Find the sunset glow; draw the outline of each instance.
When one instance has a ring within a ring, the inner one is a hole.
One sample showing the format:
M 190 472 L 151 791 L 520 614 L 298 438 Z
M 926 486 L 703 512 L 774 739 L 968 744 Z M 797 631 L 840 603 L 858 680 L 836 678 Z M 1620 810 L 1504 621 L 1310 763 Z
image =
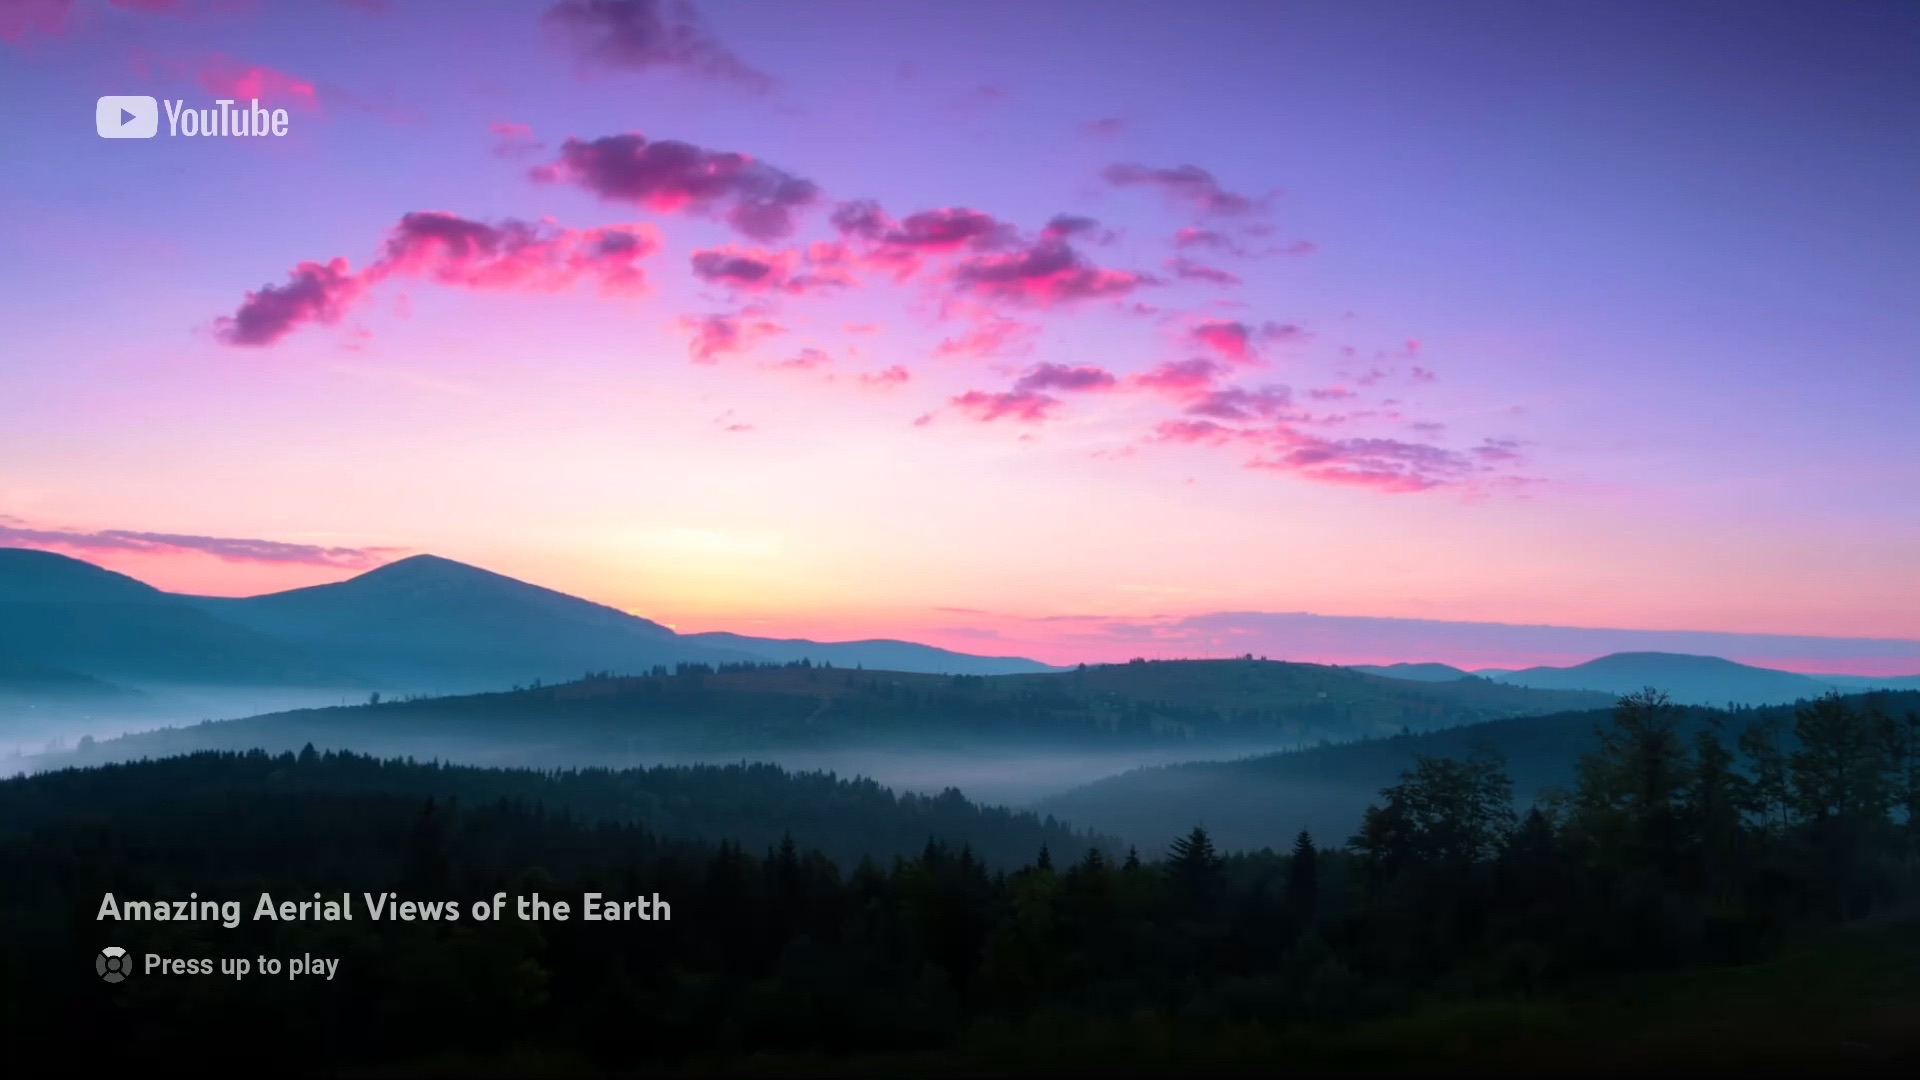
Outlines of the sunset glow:
M 0 15 L 0 94 L 14 104 L 1 176 L 0 544 L 60 550 L 175 591 L 238 596 L 341 579 L 404 555 L 428 551 L 599 601 L 679 628 L 836 640 L 882 636 L 1059 663 L 1248 653 L 1322 662 L 1572 663 L 1646 639 L 1283 621 L 1292 614 L 1795 637 L 1726 645 L 1719 655 L 1796 670 L 1889 675 L 1920 672 L 1920 269 L 1920 142 L 1909 110 L 1860 108 L 1867 95 L 1920 90 L 1902 35 L 1823 25 L 1812 8 L 1762 5 L 1730 23 L 1541 6 L 1206 4 L 1116 21 L 1099 4 L 703 4 L 677 34 L 654 41 L 590 4 L 112 5 L 77 1 L 16 4 Z M 87 119 L 105 94 L 255 99 L 293 115 L 284 139 L 99 139 Z M 1640 43 L 1632 81 L 1607 68 L 1626 34 Z M 1177 50 L 1147 16 L 1182 24 Z

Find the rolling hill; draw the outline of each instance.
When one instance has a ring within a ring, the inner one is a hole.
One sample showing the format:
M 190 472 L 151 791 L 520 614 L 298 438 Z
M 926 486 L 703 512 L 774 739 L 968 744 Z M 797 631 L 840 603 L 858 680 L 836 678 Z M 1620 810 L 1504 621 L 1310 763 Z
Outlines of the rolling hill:
M 1043 751 L 1080 753 L 1118 749 L 1175 749 L 1217 755 L 1452 726 L 1483 720 L 1610 704 L 1605 695 L 1528 690 L 1477 681 L 1429 685 L 1383 679 L 1333 667 L 1262 661 L 1161 661 L 1082 668 L 1058 673 L 997 676 L 948 676 L 792 665 L 690 670 L 637 677 L 601 677 L 508 692 L 285 712 L 143 733 L 99 743 L 96 761 L 213 749 L 291 749 L 302 745 L 495 763 L 628 764 L 658 754 L 728 756 L 788 750 L 876 750 L 949 754 L 999 753 L 1011 760 Z
M 1615 653 L 1567 668 L 1537 667 L 1513 671 L 1481 672 L 1497 682 L 1540 689 L 1601 691 L 1618 695 L 1652 686 L 1665 692 L 1677 702 L 1702 705 L 1774 705 L 1817 697 L 1838 687 L 1811 676 L 1746 665 L 1716 657 L 1652 652 Z
M 1473 673 L 1449 665 L 1438 663 L 1403 663 L 1383 665 L 1349 665 L 1351 670 L 1383 677 L 1425 682 L 1446 682 L 1473 677 Z
M 723 632 L 706 632 L 683 635 L 682 640 L 783 663 L 807 659 L 817 664 L 824 662 L 840 667 L 860 667 L 899 672 L 943 674 L 986 675 L 1047 672 L 1057 669 L 1026 658 L 972 655 L 906 641 L 881 639 L 826 643 L 803 639 L 768 639 Z
M 1466 726 L 1223 761 L 1185 763 L 1142 769 L 1097 781 L 1035 803 L 1035 808 L 1075 823 L 1136 842 L 1161 842 L 1169 829 L 1204 824 L 1224 848 L 1282 847 L 1300 828 L 1310 829 L 1325 844 L 1343 843 L 1356 830 L 1365 807 L 1420 756 L 1463 758 L 1485 745 L 1505 757 L 1519 807 L 1525 808 L 1548 787 L 1571 784 L 1579 756 L 1594 746 L 1596 728 L 1610 721 L 1610 709 L 1595 709 L 1535 717 L 1504 719 Z M 1722 710 L 1691 706 L 1682 712 L 1685 735 L 1719 722 L 1729 747 L 1745 725 L 1771 715 L 1791 725 L 1793 706 L 1770 706 L 1730 715 Z M 1896 715 L 1920 710 L 1920 693 L 1890 694 L 1880 700 Z

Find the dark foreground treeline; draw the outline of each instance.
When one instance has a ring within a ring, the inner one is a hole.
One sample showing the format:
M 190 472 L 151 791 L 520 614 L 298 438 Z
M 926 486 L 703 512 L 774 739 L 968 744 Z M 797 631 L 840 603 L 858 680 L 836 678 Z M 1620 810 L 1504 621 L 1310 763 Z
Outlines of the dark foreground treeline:
M 1656 694 L 1626 698 L 1571 790 L 1517 818 L 1498 758 L 1421 759 L 1370 813 L 1348 850 L 1321 850 L 1303 834 L 1287 852 L 1222 857 L 1196 828 L 1155 859 L 1045 849 L 1019 871 L 994 872 L 966 847 L 932 843 L 916 856 L 845 867 L 785 843 L 765 852 L 667 841 L 637 826 L 582 821 L 509 800 L 479 805 L 297 783 L 302 772 L 339 767 L 327 758 L 196 756 L 203 781 L 185 785 L 173 761 L 0 784 L 0 934 L 7 1054 L 91 1032 L 94 1060 L 270 1063 L 273 1074 L 364 1065 L 499 1061 L 630 1069 L 647 1062 L 723 1059 L 738 1068 L 770 1064 L 741 1054 L 1033 1053 L 1038 1046 L 1114 1055 L 1145 1038 L 1176 1058 L 1240 1046 L 1253 1056 L 1332 1052 L 1326 1035 L 1450 999 L 1553 1001 L 1599 976 L 1758 959 L 1797 932 L 1896 910 L 1914 894 L 1920 719 L 1833 697 L 1801 708 L 1790 745 L 1778 729 L 1681 739 L 1675 710 Z M 473 901 L 500 891 L 576 901 L 585 891 L 666 899 L 671 922 L 374 923 L 110 924 L 94 920 L 101 898 L 238 898 L 248 914 L 263 889 L 282 899 L 390 888 L 407 898 Z M 313 955 L 341 960 L 336 980 L 140 976 L 110 987 L 93 976 L 92 955 L 107 943 L 177 958 Z M 83 783 L 101 784 L 98 809 L 29 815 L 33 786 Z M 1457 1050 L 1458 1028 L 1439 1026 L 1428 1051 Z M 1792 1039 L 1793 1029 L 1771 1021 L 1744 1039 Z M 255 779 L 263 760 L 280 772 L 286 791 Z M 1807 1033 L 1809 1061 L 1840 1051 Z M 1738 1041 L 1693 1048 L 1736 1053 Z

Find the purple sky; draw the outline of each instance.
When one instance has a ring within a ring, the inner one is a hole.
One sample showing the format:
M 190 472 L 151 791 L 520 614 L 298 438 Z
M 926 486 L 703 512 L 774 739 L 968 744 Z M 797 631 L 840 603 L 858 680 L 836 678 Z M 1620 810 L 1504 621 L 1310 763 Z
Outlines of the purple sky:
M 62 549 L 176 589 L 237 594 L 335 579 L 406 551 L 458 557 L 689 628 L 839 637 L 888 635 L 1059 660 L 1253 651 L 1307 660 L 1562 661 L 1567 638 L 1497 636 L 1498 646 L 1290 636 L 1265 612 L 1882 639 L 1779 650 L 1822 670 L 1910 671 L 1920 635 L 1920 267 L 1920 8 L 1870 3 L 723 3 L 507 3 L 8 0 L 0 6 L 6 168 L 0 170 L 0 542 Z M 285 139 L 99 139 L 89 120 L 102 94 L 258 98 L 292 117 Z

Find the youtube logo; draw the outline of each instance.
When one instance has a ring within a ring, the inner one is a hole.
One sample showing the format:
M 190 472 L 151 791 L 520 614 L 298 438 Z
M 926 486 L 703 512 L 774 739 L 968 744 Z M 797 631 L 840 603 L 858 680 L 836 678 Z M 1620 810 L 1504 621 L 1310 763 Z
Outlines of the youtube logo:
M 101 96 L 96 105 L 96 129 L 99 137 L 112 139 L 125 138 L 152 138 L 158 133 L 159 107 L 157 100 L 150 96 Z

